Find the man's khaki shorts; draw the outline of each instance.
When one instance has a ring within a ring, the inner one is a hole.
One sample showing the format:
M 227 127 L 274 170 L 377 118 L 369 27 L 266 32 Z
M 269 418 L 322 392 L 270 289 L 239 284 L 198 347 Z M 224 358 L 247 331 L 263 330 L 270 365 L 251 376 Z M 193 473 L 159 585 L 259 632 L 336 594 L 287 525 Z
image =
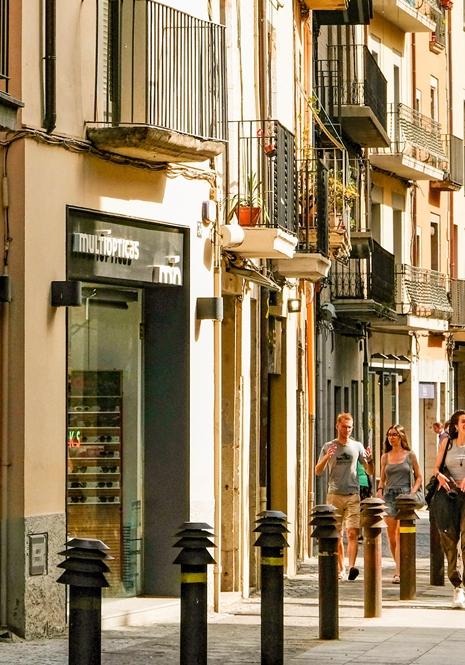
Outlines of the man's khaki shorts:
M 343 525 L 347 528 L 360 528 L 360 497 L 358 493 L 349 495 L 329 494 L 327 496 L 327 503 L 336 507 L 336 525 L 339 531 L 341 531 Z

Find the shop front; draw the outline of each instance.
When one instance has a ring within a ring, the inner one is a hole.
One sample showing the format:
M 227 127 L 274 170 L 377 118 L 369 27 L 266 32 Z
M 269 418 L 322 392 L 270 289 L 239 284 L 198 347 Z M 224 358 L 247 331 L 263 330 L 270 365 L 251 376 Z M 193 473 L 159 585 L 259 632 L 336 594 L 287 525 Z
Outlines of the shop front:
M 67 280 L 80 283 L 80 298 L 68 311 L 67 334 L 67 537 L 99 538 L 107 544 L 114 559 L 111 564 L 109 596 L 132 596 L 142 594 L 177 595 L 176 569 L 173 565 L 172 535 L 189 514 L 189 361 L 189 320 L 188 237 L 185 229 L 98 213 L 70 207 L 67 214 Z

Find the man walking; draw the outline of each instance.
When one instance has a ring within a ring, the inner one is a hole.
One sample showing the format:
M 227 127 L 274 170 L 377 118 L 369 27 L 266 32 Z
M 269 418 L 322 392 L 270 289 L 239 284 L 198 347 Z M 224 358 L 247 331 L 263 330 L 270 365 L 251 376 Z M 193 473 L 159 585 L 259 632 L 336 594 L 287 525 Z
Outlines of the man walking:
M 358 548 L 358 537 L 360 525 L 360 488 L 357 470 L 357 460 L 361 463 L 369 475 L 373 475 L 373 465 L 370 448 L 364 449 L 362 443 L 350 438 L 353 428 L 353 416 L 349 413 L 342 413 L 337 416 L 336 425 L 337 438 L 324 444 L 315 468 L 316 475 L 321 475 L 328 467 L 329 477 L 327 503 L 335 506 L 336 510 L 337 527 L 340 535 L 338 546 L 338 561 L 339 579 L 345 579 L 344 558 L 344 551 L 342 535 L 342 529 L 346 529 L 348 544 L 347 550 L 349 565 L 348 580 L 355 580 L 359 574 L 359 570 L 355 567 Z
M 448 437 L 448 429 L 442 422 L 438 421 L 433 423 L 433 429 L 436 434 L 437 434 L 438 440 L 438 447 L 439 447 L 444 439 Z M 448 423 L 445 424 L 448 425 Z

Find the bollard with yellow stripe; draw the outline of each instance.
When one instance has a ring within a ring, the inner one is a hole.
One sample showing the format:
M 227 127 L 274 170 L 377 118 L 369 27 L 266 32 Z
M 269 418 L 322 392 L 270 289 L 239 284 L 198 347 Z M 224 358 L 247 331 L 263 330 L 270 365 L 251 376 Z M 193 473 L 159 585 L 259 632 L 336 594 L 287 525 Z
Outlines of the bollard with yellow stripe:
M 261 553 L 260 559 L 261 567 L 261 665 L 282 665 L 284 656 L 283 605 L 284 583 L 284 553 L 283 548 L 288 547 L 285 535 L 288 531 L 287 526 L 287 516 L 282 512 L 269 510 L 259 514 L 255 531 L 259 534 L 254 546 L 261 547 Z
M 415 599 L 416 595 L 416 526 L 417 512 L 416 514 L 417 500 L 414 494 L 402 494 L 397 496 L 395 501 L 397 512 L 396 516 L 400 523 L 399 529 L 400 533 L 400 559 L 401 563 L 400 576 L 400 600 L 407 600 Z
M 211 527 L 207 523 L 193 522 L 185 522 L 175 536 L 179 538 L 174 546 L 182 548 L 174 562 L 181 565 L 180 581 L 181 585 L 181 613 L 180 636 L 180 665 L 188 665 L 194 663 L 201 665 L 206 665 L 207 661 L 207 565 L 215 562 L 208 549 L 213 547 Z

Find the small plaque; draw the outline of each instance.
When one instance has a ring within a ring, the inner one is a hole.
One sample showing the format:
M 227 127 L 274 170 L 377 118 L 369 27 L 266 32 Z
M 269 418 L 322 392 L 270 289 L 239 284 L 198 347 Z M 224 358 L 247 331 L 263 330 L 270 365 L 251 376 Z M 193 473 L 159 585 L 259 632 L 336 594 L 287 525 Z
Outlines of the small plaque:
M 41 534 L 37 534 L 29 535 L 29 572 L 30 576 L 45 575 L 47 574 L 48 544 L 48 533 L 43 533 Z

